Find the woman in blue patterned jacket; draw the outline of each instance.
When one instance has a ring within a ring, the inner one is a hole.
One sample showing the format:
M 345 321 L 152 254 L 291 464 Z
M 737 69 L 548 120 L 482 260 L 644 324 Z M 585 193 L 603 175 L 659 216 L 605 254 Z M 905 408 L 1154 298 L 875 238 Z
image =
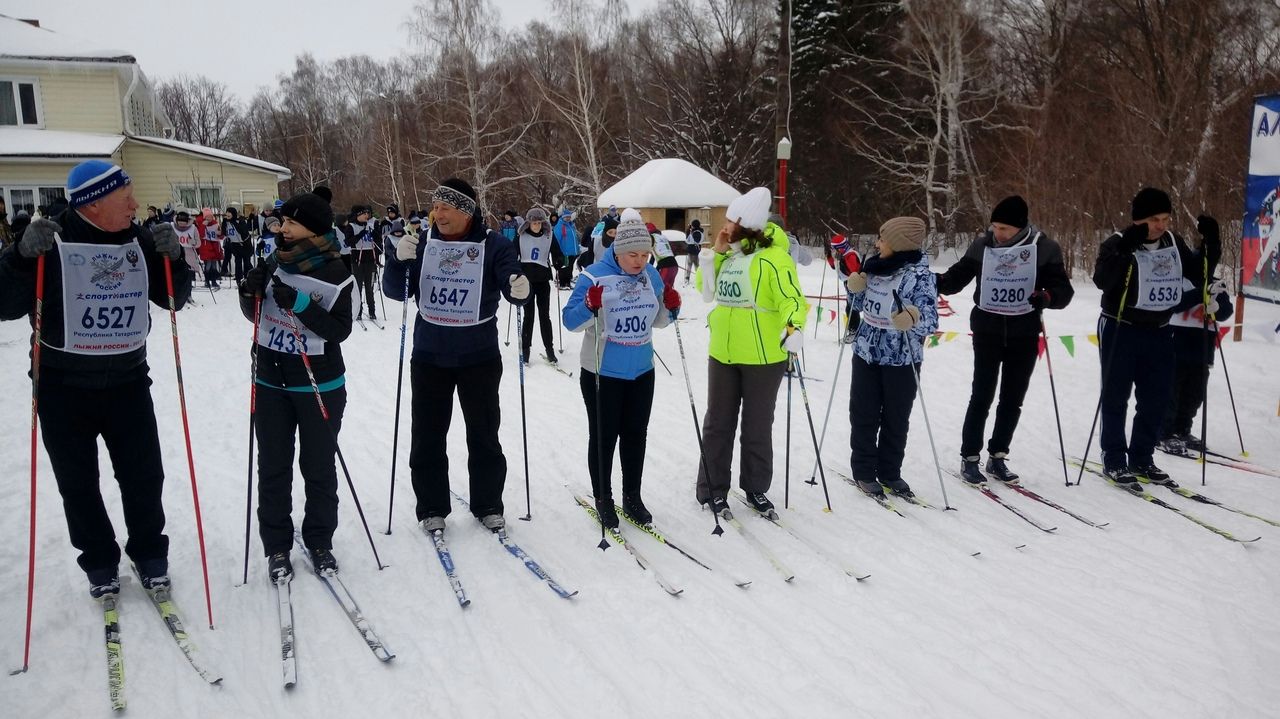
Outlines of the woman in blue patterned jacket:
M 862 321 L 855 336 L 850 407 L 851 435 L 851 471 L 861 490 L 874 496 L 883 496 L 885 490 L 908 497 L 913 493 L 901 475 L 910 415 L 917 387 L 916 374 L 922 361 L 924 339 L 936 330 L 938 322 L 936 280 L 921 249 L 926 231 L 925 221 L 914 217 L 896 217 L 882 224 L 875 246 L 876 253 L 865 260 L 859 273 L 851 274 L 845 283 L 852 294 L 852 310 L 861 313 Z

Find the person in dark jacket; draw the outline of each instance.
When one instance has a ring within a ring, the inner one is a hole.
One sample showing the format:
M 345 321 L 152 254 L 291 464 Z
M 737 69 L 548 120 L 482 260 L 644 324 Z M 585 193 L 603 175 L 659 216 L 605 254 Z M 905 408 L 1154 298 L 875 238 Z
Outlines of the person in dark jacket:
M 504 212 L 499 227 L 500 234 L 509 241 L 515 241 L 519 231 L 519 225 L 516 214 L 514 210 L 509 210 Z
M 1170 323 L 1174 337 L 1175 370 L 1170 403 L 1161 432 L 1160 449 L 1170 454 L 1182 455 L 1200 451 L 1203 446 L 1199 437 L 1193 432 L 1193 423 L 1205 399 L 1205 385 L 1214 363 L 1219 334 L 1218 322 L 1229 320 L 1233 313 L 1230 296 L 1223 279 L 1219 278 L 1210 283 L 1207 306 L 1203 300 L 1171 316 Z M 1225 268 L 1219 266 L 1217 275 L 1222 275 Z
M 329 234 L 334 217 L 327 201 L 313 193 L 302 193 L 288 200 L 279 210 L 282 220 L 276 251 L 249 273 L 240 285 L 240 307 L 245 317 L 253 322 L 260 298 L 259 332 L 252 350 L 257 356 L 255 431 L 258 444 L 258 520 L 269 577 L 275 583 L 287 582 L 293 577 L 289 551 L 293 545 L 292 490 L 295 435 L 299 446 L 299 466 L 304 480 L 306 499 L 301 535 L 316 573 L 335 574 L 338 568 L 331 547 L 338 520 L 338 486 L 335 462 L 336 442 L 346 405 L 345 368 L 340 344 L 352 332 L 352 276 L 340 259 L 338 247 Z M 317 389 L 330 418 L 325 420 L 315 396 Z
M 557 358 L 554 349 L 553 329 L 550 314 L 550 300 L 552 267 L 560 267 L 564 258 L 558 242 L 554 241 L 545 211 L 535 206 L 526 212 L 524 225 L 520 228 L 515 241 L 515 248 L 521 262 L 522 273 L 530 280 L 532 297 L 526 308 L 535 308 L 548 363 L 556 364 Z M 522 356 L 527 365 L 529 361 L 533 332 L 533 323 L 526 313 L 522 323 Z
M 687 288 L 694 273 L 699 267 L 699 257 L 705 237 L 705 232 L 701 226 L 700 220 L 695 219 L 691 222 L 686 235 L 686 249 L 687 257 L 686 272 L 684 284 Z
M 1094 284 L 1102 290 L 1099 343 L 1102 371 L 1100 444 L 1106 476 L 1118 485 L 1135 486 L 1140 475 L 1156 483 L 1169 483 L 1169 476 L 1153 463 L 1153 453 L 1170 399 L 1174 377 L 1173 334 L 1168 322 L 1173 314 L 1201 301 L 1206 276 L 1211 276 L 1221 256 L 1219 225 L 1211 216 L 1200 215 L 1197 222 L 1199 237 L 1193 246 L 1170 230 L 1172 203 L 1165 192 L 1150 187 L 1140 190 L 1131 202 L 1132 224 L 1122 232 L 1114 233 L 1100 245 L 1093 275 Z M 1131 392 L 1137 401 L 1132 430 L 1127 441 L 1125 431 L 1128 402 Z
M 120 491 L 128 537 L 125 550 L 149 590 L 168 586 L 167 540 L 162 495 L 164 472 L 150 385 L 146 340 L 150 326 L 148 301 L 167 309 L 169 297 L 164 279 L 166 264 L 172 268 L 174 306 L 181 310 L 191 293 L 191 274 L 184 261 L 173 227 L 160 223 L 152 233 L 133 221 L 136 203 L 130 179 L 119 166 L 93 159 L 73 167 L 66 182 L 71 206 L 54 219 L 34 219 L 18 243 L 0 251 L 0 321 L 30 317 L 33 327 L 38 260 L 43 255 L 44 289 L 38 388 L 38 408 L 43 440 L 56 479 L 71 540 L 95 598 L 119 593 L 118 566 L 121 554 L 99 485 L 98 441 L 100 436 L 108 451 Z
M 225 243 L 229 251 L 229 258 L 233 263 L 234 279 L 237 284 L 242 280 L 250 268 L 253 251 L 250 235 L 250 225 L 248 221 L 241 217 L 238 210 L 234 207 L 227 207 L 222 222 L 222 233 L 225 239 Z
M 1065 309 L 1075 293 L 1067 275 L 1059 245 L 1028 222 L 1028 206 L 1020 196 L 1014 195 L 1001 200 L 992 211 L 990 229 L 973 243 L 963 257 L 937 279 L 939 294 L 957 294 L 976 279 L 970 325 L 973 334 L 974 366 L 971 393 L 962 431 L 961 451 L 963 479 L 977 485 L 986 480 L 979 466 L 983 435 L 990 407 L 999 387 L 999 399 L 994 426 L 987 444 L 987 473 L 1004 483 L 1017 483 L 1018 475 L 1009 470 L 1006 462 L 1024 398 L 1038 358 L 1043 309 Z
M 504 527 L 502 494 L 506 476 L 506 462 L 498 436 L 500 423 L 499 390 L 503 365 L 499 350 L 496 315 L 501 294 L 514 304 L 524 304 L 530 293 L 530 282 L 523 274 L 513 244 L 485 226 L 474 188 L 464 180 L 450 177 L 432 194 L 432 223 L 423 237 L 402 236 L 389 260 L 382 287 L 385 297 L 402 302 L 416 297 L 417 312 L 410 369 L 412 394 L 410 467 L 413 487 L 417 498 L 416 516 L 425 532 L 444 532 L 445 518 L 451 511 L 447 441 L 456 391 L 466 427 L 471 512 L 486 527 L 496 532 Z M 409 297 L 404 296 L 405 269 L 410 272 Z
M 356 320 L 362 320 L 366 303 L 370 320 L 376 320 L 374 281 L 377 270 L 381 265 L 382 244 L 380 230 L 376 222 L 371 219 L 371 212 L 368 207 L 358 205 L 353 207 L 350 216 L 350 229 L 344 242 L 351 248 L 351 267 L 357 285 L 356 292 L 357 307 Z

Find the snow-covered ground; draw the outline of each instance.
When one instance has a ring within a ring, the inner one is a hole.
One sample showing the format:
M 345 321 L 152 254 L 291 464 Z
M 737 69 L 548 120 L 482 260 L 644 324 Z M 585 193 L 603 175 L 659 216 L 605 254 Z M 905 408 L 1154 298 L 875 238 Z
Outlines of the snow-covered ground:
M 656 347 L 676 375 L 659 371 L 646 470 L 646 499 L 659 524 L 688 550 L 754 581 L 745 591 L 632 530 L 627 532 L 660 570 L 687 591 L 672 599 L 619 548 L 598 550 L 599 531 L 562 485 L 587 493 L 585 417 L 578 383 L 535 361 L 526 378 L 533 522 L 514 521 L 525 512 L 515 343 L 505 350 L 503 443 L 510 469 L 506 497 L 512 537 L 562 583 L 581 592 L 570 602 L 557 597 L 456 507 L 447 532 L 460 576 L 474 602 L 460 610 L 427 539 L 415 528 L 407 465 L 408 415 L 405 411 L 392 535 L 385 535 L 399 328 L 356 330 L 345 346 L 350 397 L 341 441 L 386 569 L 378 572 L 346 489 L 335 544 L 344 577 L 397 658 L 387 666 L 374 659 L 317 580 L 301 574 L 293 583 L 301 682 L 290 692 L 281 688 L 275 610 L 254 528 L 249 585 L 240 586 L 244 534 L 250 328 L 227 291 L 180 314 L 182 349 L 217 628 L 207 626 L 166 314 L 153 307 L 150 358 L 168 477 L 166 492 L 175 594 L 199 650 L 226 677 L 221 687 L 205 686 L 183 660 L 134 579 L 126 578 L 120 615 L 131 717 L 296 716 L 587 716 L 1276 717 L 1280 666 L 1280 529 L 1156 489 L 1159 497 L 1242 536 L 1263 536 L 1244 547 L 1086 476 L 1082 487 L 1064 488 L 1046 368 L 1034 377 L 1010 461 L 1034 490 L 1110 527 L 1096 529 L 1007 491 L 1002 496 L 1058 531 L 1045 534 L 944 475 L 952 512 L 907 508 L 908 518 L 893 516 L 828 472 L 832 514 L 823 512 L 823 488 L 806 485 L 814 458 L 798 383 L 793 395 L 789 522 L 871 577 L 858 583 L 771 525 L 739 513 L 796 573 L 788 585 L 732 530 L 717 538 L 693 498 L 697 451 L 673 328 L 657 332 Z M 35 634 L 29 674 L 1 678 L 6 717 L 100 716 L 108 713 L 101 616 L 74 561 L 49 465 L 41 448 Z M 27 326 L 0 324 L 0 388 L 8 430 L 0 439 L 0 584 L 0 654 L 7 670 L 21 664 L 27 549 Z M 1246 445 L 1254 462 L 1280 468 L 1276 327 L 1280 307 L 1249 302 L 1244 342 L 1226 345 Z M 1098 349 L 1084 339 L 1095 324 L 1099 295 L 1082 273 L 1073 306 L 1047 315 L 1052 335 L 1077 335 L 1074 359 L 1057 340 L 1051 346 L 1068 452 L 1082 452 L 1098 393 Z M 954 466 L 972 366 L 965 294 L 941 328 L 962 334 L 927 351 L 922 387 L 942 462 Z M 1205 494 L 1270 518 L 1280 518 L 1280 479 L 1210 466 Z M 809 402 L 820 426 L 839 352 L 834 325 L 824 323 L 808 343 Z M 682 327 L 698 407 L 705 407 L 706 305 L 688 289 Z M 906 475 L 923 498 L 944 504 L 918 400 L 906 460 Z M 837 380 L 825 463 L 848 470 L 848 367 Z M 1211 377 L 1210 444 L 1230 454 L 1238 450 L 1221 365 Z M 783 504 L 786 384 L 777 411 L 774 500 Z M 1182 483 L 1199 485 L 1198 464 L 1165 457 L 1162 464 Z M 457 412 L 450 439 L 454 468 L 466 466 L 462 423 Z M 564 333 L 565 367 L 576 369 L 580 336 Z M 801 271 L 809 294 L 817 295 L 823 275 L 817 262 Z M 118 493 L 104 480 L 109 506 L 121 529 Z M 454 488 L 465 494 L 465 473 L 454 469 Z

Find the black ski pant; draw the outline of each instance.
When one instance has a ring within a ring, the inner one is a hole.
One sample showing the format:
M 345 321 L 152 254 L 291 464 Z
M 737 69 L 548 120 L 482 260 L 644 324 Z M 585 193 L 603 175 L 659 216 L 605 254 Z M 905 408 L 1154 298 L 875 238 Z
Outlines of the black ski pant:
M 502 496 L 508 466 L 498 437 L 500 423 L 499 389 L 503 369 L 501 357 L 483 363 L 462 367 L 441 367 L 414 359 L 410 362 L 412 395 L 411 404 L 412 423 L 410 463 L 412 482 L 417 500 L 416 515 L 419 521 L 434 516 L 445 517 L 451 512 L 447 439 L 453 411 L 455 389 L 465 422 L 471 511 L 478 518 L 490 514 L 504 514 Z
M 887 366 L 868 363 L 854 353 L 849 408 L 851 428 L 851 472 L 855 480 L 890 485 L 901 480 L 901 468 L 905 453 L 911 412 L 917 388 L 915 374 L 920 365 Z
M 633 380 L 599 376 L 599 396 L 596 391 L 597 374 L 583 370 L 580 377 L 580 387 L 588 415 L 589 437 L 587 462 L 594 494 L 597 499 L 613 499 L 611 478 L 615 445 L 620 456 L 623 495 L 638 495 L 641 488 L 647 441 L 647 429 L 651 414 L 654 390 L 655 373 L 652 369 Z M 604 472 L 600 474 L 602 451 Z
M 232 245 L 232 257 L 234 264 L 234 277 L 237 284 L 242 280 L 250 268 L 252 255 L 250 248 L 247 242 Z
M 1039 335 L 1010 337 L 994 333 L 974 333 L 973 338 L 974 364 L 971 394 L 962 430 L 961 457 L 977 456 L 981 449 L 985 427 L 991 405 L 999 388 L 999 397 L 994 424 L 987 448 L 988 454 L 1007 454 L 1020 417 L 1022 404 L 1038 359 Z
M 375 304 L 375 283 L 376 265 L 372 260 L 355 262 L 353 272 L 357 286 L 356 297 L 358 305 L 357 317 L 361 317 L 364 311 L 363 305 L 367 303 L 368 315 L 371 319 L 377 319 Z
M 526 360 L 530 357 L 533 331 L 533 323 L 527 311 L 536 304 L 536 310 L 537 320 L 540 326 L 543 343 L 548 357 L 555 357 L 553 328 L 550 313 L 550 281 L 540 282 L 531 282 L 531 296 L 528 302 L 516 310 L 523 313 L 521 320 L 523 324 L 521 337 L 523 356 Z
M 41 381 L 38 390 L 38 410 L 44 445 L 49 456 L 60 495 L 72 545 L 80 552 L 77 562 L 93 584 L 102 583 L 116 576 L 121 555 L 99 485 L 98 436 L 106 445 L 120 493 L 127 534 L 125 551 L 135 564 L 167 558 L 168 540 L 163 531 L 166 522 L 161 496 L 164 476 L 149 378 L 144 377 L 127 384 L 103 389 L 91 389 Z
M 1206 365 L 1200 362 L 1180 362 L 1176 362 L 1174 380 L 1172 386 L 1170 407 L 1162 426 L 1161 437 L 1166 438 L 1175 435 L 1191 435 L 1194 421 L 1205 398 L 1205 386 L 1212 364 Z
M 696 491 L 696 499 L 703 504 L 713 497 L 726 498 L 731 486 L 732 451 L 741 409 L 740 461 L 739 484 L 744 493 L 766 492 L 770 489 L 773 471 L 773 422 L 778 392 L 786 367 L 786 362 L 761 365 L 724 364 L 713 358 L 708 359 L 708 405 L 703 424 L 703 446 L 705 466 L 700 462 Z
M 338 504 L 335 435 L 340 431 L 346 400 L 345 386 L 322 393 L 332 430 L 326 424 L 313 392 L 309 389 L 304 392 L 291 391 L 259 385 L 256 389 L 255 430 L 258 447 L 258 523 L 265 556 L 289 551 L 294 543 L 294 525 L 292 519 L 292 491 L 295 437 L 299 444 L 298 463 L 304 481 L 305 499 L 302 532 L 304 544 L 312 549 L 332 549 L 332 538 L 338 524 Z
M 559 288 L 564 289 L 568 289 L 572 288 L 574 262 L 577 258 L 576 255 L 570 255 L 565 257 L 561 266 L 557 268 L 557 280 Z
M 1100 353 L 1102 360 L 1101 418 L 1100 443 L 1106 468 L 1141 467 L 1152 464 L 1154 450 L 1164 417 L 1169 408 L 1175 366 L 1173 334 L 1169 327 L 1152 327 L 1125 323 L 1118 328 L 1115 319 L 1104 317 L 1100 320 Z M 1127 411 L 1131 391 L 1137 401 L 1131 434 L 1127 442 L 1125 435 Z

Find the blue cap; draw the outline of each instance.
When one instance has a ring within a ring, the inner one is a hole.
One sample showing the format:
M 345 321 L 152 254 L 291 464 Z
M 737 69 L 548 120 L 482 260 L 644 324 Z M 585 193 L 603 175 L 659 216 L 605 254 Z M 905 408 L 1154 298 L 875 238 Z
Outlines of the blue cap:
M 278 199 L 273 203 L 273 208 L 278 210 L 285 204 L 283 200 Z
M 121 167 L 112 163 L 100 160 L 87 160 L 75 166 L 70 172 L 67 179 L 67 187 L 70 207 L 77 208 L 101 199 L 112 192 L 131 183 L 131 180 Z

